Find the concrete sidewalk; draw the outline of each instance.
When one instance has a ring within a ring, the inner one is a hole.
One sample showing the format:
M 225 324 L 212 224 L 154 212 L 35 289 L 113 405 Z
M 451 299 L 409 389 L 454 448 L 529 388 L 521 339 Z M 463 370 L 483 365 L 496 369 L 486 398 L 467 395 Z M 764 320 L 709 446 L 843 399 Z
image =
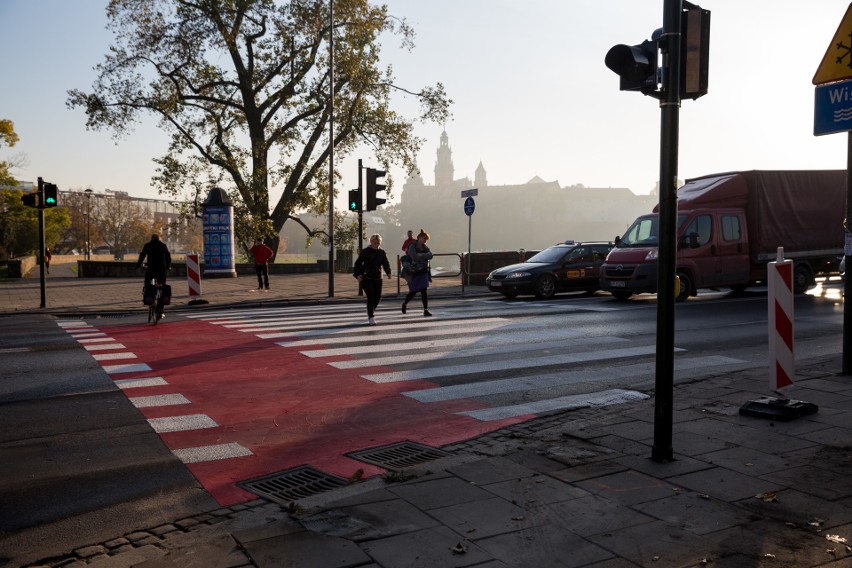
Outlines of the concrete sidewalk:
M 41 289 L 38 269 L 34 270 L 24 279 L 0 281 L 0 314 L 13 312 L 44 313 L 143 311 L 148 309 L 142 303 L 143 274 L 141 270 L 137 278 L 78 278 L 71 275 L 67 265 L 51 266 L 51 274 L 45 278 L 45 307 L 41 309 Z M 358 281 L 350 274 L 336 272 L 333 276 L 333 297 L 329 293 L 329 273 L 270 275 L 270 290 L 257 290 L 256 276 L 242 276 L 234 278 L 208 278 L 201 281 L 202 298 L 207 304 L 190 305 L 189 286 L 185 278 L 170 278 L 166 281 L 172 288 L 172 303 L 165 311 L 192 309 L 217 308 L 235 305 L 244 306 L 278 306 L 293 303 L 307 303 L 323 301 L 366 301 L 364 296 L 358 296 Z M 463 291 L 460 276 L 450 277 L 434 277 L 429 292 L 431 297 L 488 293 L 484 286 L 465 286 Z M 395 277 L 384 281 L 384 297 L 395 298 L 407 292 L 405 281 Z
M 396 472 L 304 498 L 290 504 L 260 499 L 124 534 L 103 542 L 81 542 L 77 549 L 48 555 L 21 545 L 16 535 L 0 536 L 0 555 L 11 559 L 2 566 L 199 567 L 327 568 L 331 567 L 436 568 L 463 566 L 540 568 L 558 566 L 608 568 L 641 567 L 852 567 L 852 554 L 847 542 L 852 536 L 852 377 L 840 376 L 841 355 L 797 362 L 797 383 L 789 395 L 819 405 L 819 412 L 788 422 L 741 416 L 740 405 L 768 393 L 766 369 L 714 373 L 674 386 L 673 462 L 662 464 L 650 460 L 654 434 L 654 398 L 610 407 L 587 408 L 549 415 L 472 440 L 441 448 L 448 455 Z M 214 305 L 261 305 L 266 302 L 327 301 L 327 275 L 290 275 L 272 280 L 273 292 L 251 292 L 255 279 L 210 280 L 203 284 L 205 296 Z M 49 310 L 70 311 L 141 309 L 139 281 L 68 279 L 49 280 Z M 46 311 L 27 307 L 38 298 L 38 280 L 0 284 L 3 311 Z M 335 300 L 355 300 L 358 292 L 350 275 L 335 275 Z M 437 286 L 434 294 L 460 294 L 460 286 Z M 176 283 L 172 281 L 178 306 L 189 299 Z

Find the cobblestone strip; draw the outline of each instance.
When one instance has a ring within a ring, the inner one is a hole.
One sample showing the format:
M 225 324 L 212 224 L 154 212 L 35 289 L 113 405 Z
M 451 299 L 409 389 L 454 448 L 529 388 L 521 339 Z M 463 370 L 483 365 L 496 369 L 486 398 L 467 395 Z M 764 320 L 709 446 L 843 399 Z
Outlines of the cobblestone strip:
M 281 511 L 280 506 L 263 499 L 256 499 L 252 501 L 203 513 L 152 528 L 132 532 L 98 545 L 92 545 L 79 548 L 66 555 L 47 558 L 22 568 L 75 568 L 92 565 L 100 565 L 109 559 L 124 555 L 139 555 L 137 562 L 149 557 L 154 557 L 165 554 L 170 550 L 169 541 L 232 519 L 249 511 L 257 511 L 273 508 L 277 511 Z M 251 567 L 255 565 L 246 557 L 245 564 L 234 568 Z

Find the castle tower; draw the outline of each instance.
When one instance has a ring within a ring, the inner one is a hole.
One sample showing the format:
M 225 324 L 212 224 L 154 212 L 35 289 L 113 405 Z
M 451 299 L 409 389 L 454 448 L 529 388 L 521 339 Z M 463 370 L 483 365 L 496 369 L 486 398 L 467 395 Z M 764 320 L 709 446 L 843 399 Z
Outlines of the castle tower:
M 488 186 L 486 172 L 484 167 L 481 161 L 475 171 L 475 175 L 474 186 L 477 188 L 484 188 Z
M 436 188 L 447 188 L 452 186 L 454 177 L 454 169 L 452 161 L 452 153 L 448 143 L 448 137 L 446 131 L 443 130 L 440 141 L 440 145 L 437 151 L 437 158 L 435 168 L 435 184 Z

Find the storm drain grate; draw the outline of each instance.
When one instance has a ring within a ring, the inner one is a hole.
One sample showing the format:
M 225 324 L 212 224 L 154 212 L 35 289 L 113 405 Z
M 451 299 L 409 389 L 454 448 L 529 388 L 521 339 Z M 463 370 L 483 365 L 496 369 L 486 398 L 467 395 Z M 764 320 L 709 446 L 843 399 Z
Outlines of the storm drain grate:
M 329 474 L 308 466 L 302 466 L 238 484 L 242 488 L 255 494 L 286 505 L 293 501 L 335 489 L 347 485 L 347 481 L 342 478 Z
M 400 469 L 427 462 L 451 455 L 445 451 L 409 441 L 405 441 L 396 444 L 363 450 L 347 454 L 347 456 L 363 462 L 379 466 L 389 470 Z

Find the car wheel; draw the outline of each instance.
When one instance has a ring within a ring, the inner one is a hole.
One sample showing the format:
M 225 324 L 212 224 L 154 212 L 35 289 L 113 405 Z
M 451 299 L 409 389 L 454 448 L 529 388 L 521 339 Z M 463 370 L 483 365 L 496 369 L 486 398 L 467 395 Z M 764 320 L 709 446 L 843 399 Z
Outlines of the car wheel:
M 811 286 L 813 282 L 813 276 L 808 264 L 804 263 L 795 265 L 793 275 L 793 292 L 796 294 L 804 294 Z
M 544 274 L 538 278 L 535 284 L 535 289 L 534 293 L 537 298 L 545 299 L 550 298 L 556 293 L 557 285 L 556 278 L 551 274 Z
M 624 291 L 612 291 L 611 294 L 616 300 L 620 300 L 623 301 L 628 299 L 632 296 L 632 292 Z
M 680 288 L 677 293 L 676 300 L 678 302 L 682 302 L 686 301 L 691 294 L 692 290 L 692 282 L 691 278 L 688 273 L 684 272 L 678 272 L 677 275 L 679 280 Z
M 517 292 L 511 291 L 501 291 L 500 293 L 505 297 L 509 299 L 513 299 L 517 297 Z

